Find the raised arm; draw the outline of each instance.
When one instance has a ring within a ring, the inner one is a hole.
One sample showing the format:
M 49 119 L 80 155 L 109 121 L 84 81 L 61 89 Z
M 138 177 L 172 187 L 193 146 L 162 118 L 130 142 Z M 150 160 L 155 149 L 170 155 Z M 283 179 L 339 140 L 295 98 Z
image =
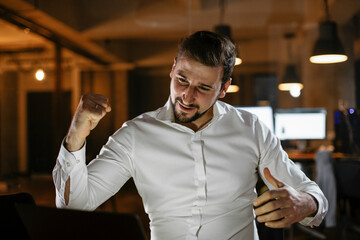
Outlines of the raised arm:
M 106 114 L 106 113 L 111 111 L 111 108 L 109 104 L 108 98 L 102 95 L 90 93 L 86 93 L 88 94 L 83 95 L 80 101 L 71 123 L 71 125 L 66 136 L 65 141 L 65 147 L 70 151 L 76 151 L 80 149 L 84 145 L 86 137 L 90 134 L 91 130 L 95 128 L 99 122 Z
M 83 95 L 80 101 L 71 123 L 70 127 L 67 134 L 65 138 L 64 145 L 68 151 L 73 152 L 81 149 L 85 142 L 86 138 L 90 133 L 97 125 L 102 118 L 106 115 L 106 113 L 111 111 L 108 98 L 102 95 L 90 93 L 86 93 L 88 94 Z M 70 185 L 70 177 L 66 180 L 64 197 L 66 205 L 67 205 L 69 201 Z

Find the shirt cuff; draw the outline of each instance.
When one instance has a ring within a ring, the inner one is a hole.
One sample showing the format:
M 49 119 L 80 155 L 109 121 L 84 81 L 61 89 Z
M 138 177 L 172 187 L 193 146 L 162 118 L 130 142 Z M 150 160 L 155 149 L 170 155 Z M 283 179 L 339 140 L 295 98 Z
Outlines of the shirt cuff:
M 81 149 L 77 150 L 78 151 L 71 152 L 66 149 L 64 145 L 64 140 L 61 146 L 58 160 L 64 172 L 68 175 L 72 172 L 74 168 L 75 168 L 81 164 L 85 164 L 86 158 L 86 150 L 85 152 L 86 146 L 86 142 L 84 145 Z
M 327 210 L 327 200 L 322 198 L 322 197 L 317 194 L 313 192 L 307 192 L 314 197 L 318 204 L 318 207 L 316 215 L 313 217 L 306 217 L 299 223 L 305 226 L 316 227 L 320 225 L 322 221 L 326 214 Z
M 300 220 L 300 224 L 305 225 L 303 226 L 308 226 L 312 227 L 315 226 L 310 223 L 314 220 L 315 217 L 305 217 L 301 222 Z

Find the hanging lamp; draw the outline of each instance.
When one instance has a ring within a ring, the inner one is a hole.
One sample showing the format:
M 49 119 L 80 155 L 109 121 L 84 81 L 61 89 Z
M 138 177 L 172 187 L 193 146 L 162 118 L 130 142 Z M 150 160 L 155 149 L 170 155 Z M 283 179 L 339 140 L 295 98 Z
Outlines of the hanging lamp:
M 316 42 L 313 51 L 313 53 L 309 60 L 313 63 L 318 64 L 326 64 L 343 62 L 347 60 L 348 58 L 345 53 L 344 48 L 338 36 L 336 23 L 334 21 L 330 21 L 329 13 L 328 4 L 327 0 L 324 0 L 325 5 L 326 19 L 325 21 L 319 24 L 319 38 Z
M 287 39 L 287 47 L 288 59 L 289 63 L 287 64 L 285 69 L 285 73 L 280 84 L 278 85 L 278 89 L 282 91 L 289 91 L 292 97 L 299 97 L 303 88 L 303 85 L 300 80 L 296 72 L 296 66 L 292 62 L 291 45 L 291 41 L 294 36 L 295 35 L 291 33 L 289 34 L 285 34 L 285 38 Z
M 225 10 L 225 5 L 224 1 L 226 0 L 219 0 L 220 16 L 220 24 L 215 26 L 215 27 L 214 31 L 219 34 L 221 34 L 227 37 L 233 42 L 234 42 L 231 36 L 231 27 L 228 25 L 223 23 L 224 14 Z M 239 57 L 239 53 L 237 51 L 237 56 L 235 62 L 235 66 L 238 65 L 240 65 L 242 63 L 242 59 Z
M 35 72 L 35 79 L 39 81 L 40 81 L 44 80 L 46 75 L 44 70 L 42 68 L 38 68 Z

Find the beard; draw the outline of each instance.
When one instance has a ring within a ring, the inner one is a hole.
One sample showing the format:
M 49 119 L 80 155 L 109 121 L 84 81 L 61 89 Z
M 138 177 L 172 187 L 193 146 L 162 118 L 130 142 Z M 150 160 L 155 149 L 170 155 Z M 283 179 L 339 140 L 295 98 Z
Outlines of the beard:
M 194 115 L 189 117 L 186 116 L 186 113 L 180 112 L 182 111 L 177 112 L 176 109 L 176 103 L 177 101 L 183 104 L 183 103 L 180 97 L 176 97 L 174 101 L 173 103 L 172 101 L 172 106 L 176 122 L 177 121 L 183 123 L 189 123 L 194 121 L 202 117 L 210 108 L 201 113 L 198 110 L 200 107 L 199 106 L 194 104 L 188 105 L 186 106 L 193 108 L 197 108 L 197 110 Z

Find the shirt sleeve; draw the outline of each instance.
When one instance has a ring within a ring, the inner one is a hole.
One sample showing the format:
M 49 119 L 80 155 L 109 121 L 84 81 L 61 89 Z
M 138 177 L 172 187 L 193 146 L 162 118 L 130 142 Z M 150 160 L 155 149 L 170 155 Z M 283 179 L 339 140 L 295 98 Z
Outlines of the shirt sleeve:
M 256 125 L 258 136 L 260 150 L 259 169 L 260 175 L 265 184 L 271 189 L 275 188 L 264 178 L 264 168 L 269 168 L 270 172 L 277 178 L 297 190 L 305 192 L 311 195 L 316 199 L 318 206 L 317 214 L 313 217 L 305 217 L 300 223 L 306 226 L 319 226 L 327 212 L 328 206 L 327 200 L 318 185 L 313 181 L 308 178 L 294 162 L 289 159 L 287 153 L 283 150 L 279 139 L 272 134 L 268 128 L 264 126 L 261 122 L 257 122 Z
M 73 152 L 69 152 L 62 143 L 53 172 L 53 176 L 56 192 L 56 206 L 60 208 L 69 208 L 85 210 L 93 210 L 95 209 L 118 191 L 126 182 L 131 177 L 132 171 L 132 167 L 130 155 L 125 147 L 111 136 L 106 144 L 101 150 L 99 155 L 87 165 L 85 155 L 86 144 L 80 150 Z M 66 205 L 64 195 L 66 182 L 70 177 L 70 192 L 68 205 Z

